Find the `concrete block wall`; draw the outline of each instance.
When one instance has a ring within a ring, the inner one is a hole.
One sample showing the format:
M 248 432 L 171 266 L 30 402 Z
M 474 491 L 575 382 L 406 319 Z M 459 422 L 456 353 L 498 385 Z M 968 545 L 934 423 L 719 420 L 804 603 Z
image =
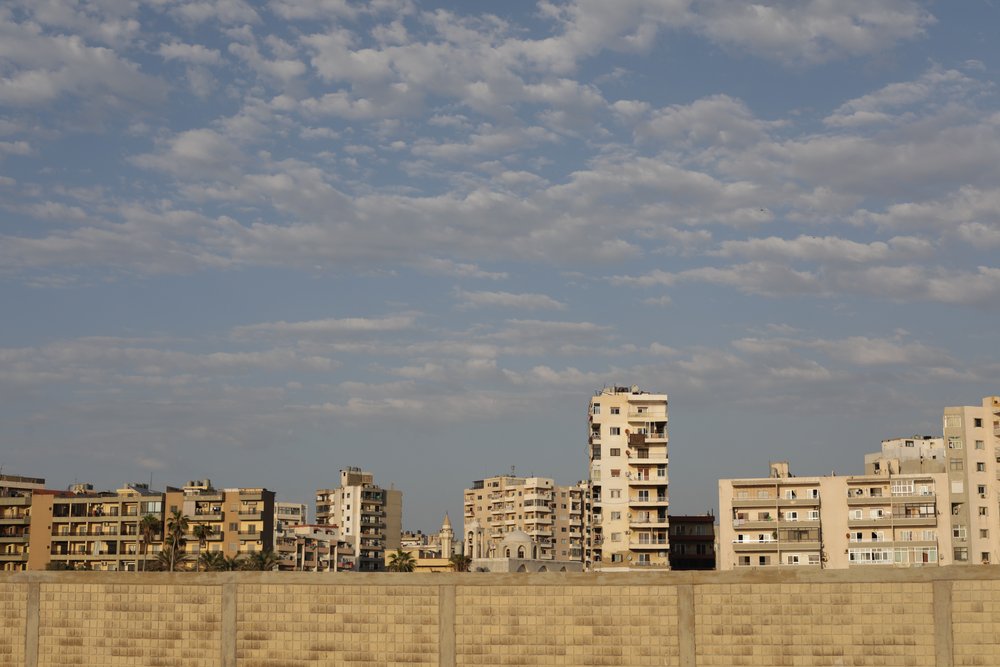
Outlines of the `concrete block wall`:
M 0 575 L 0 667 L 37 667 L 114 665 L 180 667 L 309 667 L 323 665 L 462 667 L 503 665 L 643 667 L 657 665 L 677 667 L 1000 667 L 1000 566 L 908 569 L 873 568 L 843 571 L 775 571 L 600 574 L 552 573 L 538 574 L 176 573 L 26 572 Z

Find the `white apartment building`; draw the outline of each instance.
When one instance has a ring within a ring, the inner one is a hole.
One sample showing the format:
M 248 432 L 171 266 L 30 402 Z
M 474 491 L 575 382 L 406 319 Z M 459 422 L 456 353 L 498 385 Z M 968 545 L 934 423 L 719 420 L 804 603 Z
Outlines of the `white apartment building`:
M 879 474 L 853 476 L 794 477 L 785 462 L 772 463 L 769 478 L 720 480 L 719 569 L 728 570 L 745 567 L 808 567 L 836 569 L 873 565 L 902 566 L 951 564 L 952 536 L 948 519 L 951 506 L 948 476 L 943 471 L 906 474 L 892 472 L 883 465 Z
M 358 571 L 376 571 L 385 569 L 385 550 L 393 551 L 400 548 L 402 529 L 402 492 L 394 489 L 385 489 L 375 484 L 373 474 L 354 467 L 340 471 L 340 488 L 316 490 L 316 515 L 318 524 L 331 524 L 339 527 L 341 539 L 352 547 L 354 556 L 341 562 L 336 569 L 354 569 Z
M 668 396 L 641 391 L 637 386 L 628 387 L 614 386 L 597 391 L 590 400 L 588 411 L 589 431 L 588 452 L 591 512 L 588 518 L 588 538 L 585 548 L 585 564 L 593 570 L 626 570 L 636 568 L 669 569 L 668 508 Z

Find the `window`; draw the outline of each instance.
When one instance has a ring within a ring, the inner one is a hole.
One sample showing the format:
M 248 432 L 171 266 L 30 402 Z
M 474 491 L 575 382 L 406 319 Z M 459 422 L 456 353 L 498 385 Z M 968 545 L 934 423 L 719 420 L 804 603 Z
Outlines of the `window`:
M 795 511 L 790 511 L 785 513 L 785 519 L 788 521 L 798 521 L 798 513 Z
M 952 458 L 954 459 L 950 459 L 950 469 L 953 471 L 960 471 L 964 470 L 964 461 L 961 459 L 956 459 Z
M 610 456 L 620 456 L 621 454 L 621 449 L 619 448 L 610 448 L 609 453 Z
M 990 553 L 988 552 L 982 552 L 981 555 L 981 560 L 983 564 L 989 564 L 990 562 Z
M 759 556 L 758 559 L 758 564 L 761 566 L 765 566 L 769 565 L 770 560 L 770 556 Z
M 880 509 L 871 509 L 869 515 L 870 513 L 870 518 L 875 519 L 882 519 L 884 516 L 884 510 Z
M 850 542 L 860 542 L 864 541 L 864 533 L 860 531 L 854 531 L 850 533 Z
M 786 490 L 785 495 L 786 499 L 793 500 L 797 498 L 797 493 L 795 490 L 789 489 L 790 490 Z
M 747 567 L 751 565 L 751 556 L 740 556 L 738 560 L 738 566 Z
M 620 435 L 620 427 L 610 427 L 609 430 L 609 434 L 612 435 Z
M 808 563 L 811 565 L 820 565 L 820 554 L 808 554 Z
M 988 529 L 980 529 L 979 533 L 981 538 L 987 539 L 989 537 L 989 533 Z
M 592 446 L 592 452 L 591 452 L 593 460 L 601 460 L 601 446 L 596 444 Z
M 620 413 L 620 408 L 618 407 L 611 407 L 610 410 L 610 414 L 615 415 L 621 414 Z
M 614 478 L 620 477 L 621 472 L 620 469 L 611 469 L 611 477 Z
M 610 534 L 610 538 L 611 542 L 620 542 L 621 540 L 622 534 L 619 532 L 614 532 Z
M 977 428 L 982 428 L 983 424 L 983 420 L 980 418 L 974 418 L 974 427 Z
M 977 462 L 976 465 L 976 471 L 979 472 L 985 472 L 985 463 L 983 462 Z
M 618 489 L 610 489 L 609 492 L 609 497 L 612 498 L 620 498 L 620 493 L 622 492 Z
M 985 449 L 985 445 L 983 440 L 976 440 L 975 443 L 975 449 L 978 450 L 983 450 Z
M 820 514 L 818 510 L 810 510 L 808 516 L 808 520 L 812 521 L 819 520 L 820 516 Z
M 854 520 L 859 520 L 863 518 L 863 510 L 858 509 L 852 510 L 850 514 L 850 518 Z
M 592 404 L 592 414 L 595 415 L 599 415 L 601 412 L 601 406 L 599 403 L 596 403 Z
M 953 528 L 953 538 L 960 540 L 967 540 L 967 530 L 965 526 L 961 525 L 954 525 Z
M 983 497 L 986 493 L 986 486 L 981 484 L 977 486 L 977 492 Z
M 905 530 L 899 532 L 899 541 L 905 541 L 903 542 L 913 541 L 913 530 Z
M 613 520 L 620 520 L 621 518 L 621 512 L 619 511 L 614 511 L 610 513 L 610 519 Z
M 962 424 L 961 415 L 949 415 L 945 414 L 944 417 L 944 428 L 960 428 Z
M 968 561 L 968 548 L 964 547 L 958 547 L 954 549 L 953 557 L 956 562 L 964 562 Z
M 984 506 L 978 508 L 978 515 L 983 517 L 988 516 L 988 508 Z
M 953 480 L 951 483 L 951 494 L 960 494 L 964 492 L 964 484 L 962 480 Z
M 230 523 L 229 526 L 229 530 L 232 531 L 238 531 L 238 524 L 236 523 Z
M 948 448 L 958 450 L 963 449 L 963 443 L 961 437 L 955 436 L 948 436 Z
M 787 555 L 787 559 L 786 563 L 789 565 L 799 565 L 799 555 L 795 554 Z
M 808 492 L 808 497 L 814 499 L 818 499 L 819 497 L 819 490 L 817 489 L 810 489 Z

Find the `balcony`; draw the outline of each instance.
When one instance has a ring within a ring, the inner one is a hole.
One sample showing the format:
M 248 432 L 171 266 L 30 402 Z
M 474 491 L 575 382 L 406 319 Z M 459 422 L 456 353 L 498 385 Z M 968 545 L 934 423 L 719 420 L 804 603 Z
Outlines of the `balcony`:
M 633 475 L 628 478 L 628 484 L 631 486 L 660 486 L 668 484 L 668 478 L 665 474 L 663 477 L 655 475 L 644 476 Z
M 780 498 L 776 501 L 779 507 L 815 507 L 819 505 L 820 501 L 819 497 L 811 497 L 807 498 Z
M 733 527 L 739 529 L 746 530 L 769 529 L 774 529 L 777 525 L 777 519 L 773 517 L 766 519 L 756 519 L 752 520 L 746 519 L 733 519 Z
M 652 526 L 657 525 L 668 525 L 668 518 L 666 517 L 651 516 L 640 513 L 630 521 L 630 524 L 634 526 L 644 526 L 648 525 Z
M 630 498 L 628 502 L 629 506 L 661 506 L 665 507 L 669 505 L 669 500 L 667 496 L 649 496 L 643 497 L 638 497 Z
M 732 506 L 736 508 L 772 508 L 777 506 L 778 499 L 774 496 L 769 498 L 734 498 L 732 501 Z
M 888 495 L 878 496 L 863 496 L 849 495 L 847 501 L 848 506 L 882 505 L 891 503 L 893 501 L 893 497 Z
M 30 517 L 26 516 L 21 517 L 6 517 L 0 518 L 0 525 L 28 525 L 30 522 Z
M 777 540 L 765 540 L 761 541 L 755 540 L 746 540 L 742 541 L 733 541 L 733 547 L 734 551 L 739 553 L 746 552 L 776 552 L 779 548 Z
M 629 548 L 635 550 L 642 550 L 646 549 L 659 550 L 665 550 L 669 543 L 667 537 L 660 538 L 653 538 L 633 540 L 629 542 Z

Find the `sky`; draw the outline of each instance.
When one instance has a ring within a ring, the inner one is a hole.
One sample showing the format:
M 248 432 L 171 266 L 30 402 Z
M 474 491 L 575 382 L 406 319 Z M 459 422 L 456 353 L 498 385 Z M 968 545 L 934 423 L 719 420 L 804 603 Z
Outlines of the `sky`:
M 444 512 L 461 517 L 462 490 L 476 479 L 513 470 L 570 483 L 587 476 L 587 400 L 604 385 L 633 385 L 670 396 L 671 512 L 704 513 L 717 505 L 717 478 L 766 475 L 769 460 L 788 460 L 799 474 L 858 473 L 883 438 L 940 433 L 941 408 L 999 393 L 1000 251 L 1000 3 L 899 0 L 536 0 L 440 2 L 411 0 L 5 0 L 0 7 L 0 460 L 3 472 L 45 477 L 53 489 L 84 481 L 105 489 L 152 477 L 154 488 L 210 477 L 217 486 L 267 486 L 283 500 L 313 503 L 314 489 L 336 486 L 340 467 L 359 466 L 404 492 L 404 528 L 436 531 Z

